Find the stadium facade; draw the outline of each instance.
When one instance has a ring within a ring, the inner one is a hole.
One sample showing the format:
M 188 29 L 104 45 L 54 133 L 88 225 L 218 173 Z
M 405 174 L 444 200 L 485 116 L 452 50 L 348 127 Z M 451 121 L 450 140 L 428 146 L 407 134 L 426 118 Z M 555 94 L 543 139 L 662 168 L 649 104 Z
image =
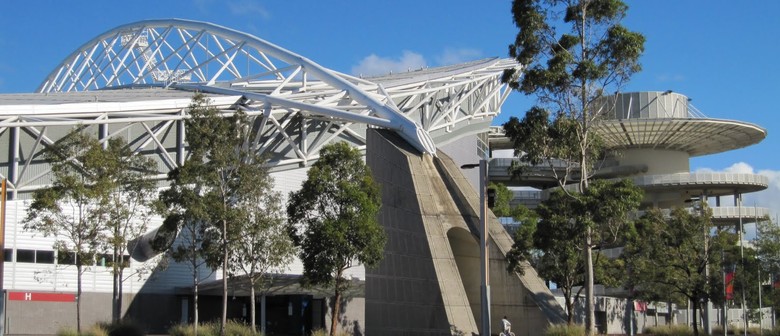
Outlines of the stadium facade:
M 78 125 L 101 140 L 124 137 L 136 153 L 154 159 L 158 170 L 150 176 L 164 189 L 166 173 L 187 160 L 186 127 L 187 110 L 194 92 L 204 93 L 225 116 L 242 109 L 253 119 L 256 136 L 252 145 L 267 156 L 277 189 L 285 195 L 299 188 L 322 145 L 341 141 L 368 152 L 370 137 L 383 147 L 366 160 L 378 166 L 379 178 L 391 181 L 398 178 L 397 162 L 387 162 L 382 153 L 404 159 L 412 182 L 386 185 L 383 190 L 415 191 L 410 195 L 389 195 L 395 203 L 383 205 L 383 221 L 391 217 L 407 226 L 384 223 L 391 237 L 385 263 L 375 272 L 356 267 L 349 275 L 356 283 L 347 303 L 342 329 L 353 332 L 425 334 L 421 325 L 434 322 L 419 317 L 433 311 L 446 311 L 435 323 L 464 325 L 467 332 L 479 324 L 479 300 L 470 274 L 474 264 L 473 196 L 463 195 L 465 176 L 476 185 L 477 171 L 451 172 L 452 167 L 482 159 L 485 152 L 506 148 L 508 143 L 496 128 L 486 133 L 510 91 L 499 79 L 505 69 L 521 67 L 511 59 L 490 59 L 366 78 L 339 73 L 259 38 L 210 23 L 174 19 L 141 21 L 114 28 L 85 43 L 64 59 L 42 83 L 36 93 L 0 94 L 0 175 L 8 180 L 8 201 L 6 206 L 3 287 L 6 292 L 3 320 L 6 334 L 49 334 L 75 323 L 75 267 L 53 247 L 54 239 L 23 228 L 32 193 L 51 184 L 51 164 L 42 159 L 42 152 Z M 706 118 L 692 109 L 686 97 L 672 92 L 640 92 L 611 97 L 617 111 L 596 127 L 614 153 L 597 172 L 600 178 L 628 177 L 648 191 L 643 206 L 665 208 L 690 205 L 691 200 L 711 199 L 716 221 L 722 225 L 745 223 L 768 212 L 765 208 L 741 207 L 739 195 L 767 188 L 767 178 L 750 174 L 690 173 L 689 158 L 740 148 L 762 141 L 767 132 L 754 124 Z M 164 332 L 171 324 L 192 321 L 191 272 L 185 265 L 173 263 L 165 271 L 149 271 L 151 253 L 133 250 L 124 284 L 123 316 L 136 320 L 151 332 Z M 260 297 L 257 319 L 270 334 L 293 334 L 328 326 L 328 293 L 320 289 L 306 289 L 296 285 L 302 267 L 296 262 L 278 276 L 271 291 Z M 494 297 L 511 299 L 495 303 L 494 311 L 513 315 L 522 327 L 517 335 L 534 335 L 560 316 L 560 307 L 545 306 L 550 293 L 533 271 L 523 278 L 505 275 L 502 258 L 512 239 L 500 228 L 491 227 L 490 277 L 509 285 L 495 286 Z M 99 261 L 84 274 L 83 325 L 110 319 L 111 271 Z M 216 317 L 220 309 L 221 281 L 207 269 L 209 276 L 202 284 L 200 318 Z M 515 201 L 534 206 L 555 183 L 541 166 L 532 178 L 519 183 L 539 190 L 517 192 Z M 229 317 L 248 320 L 248 295 L 239 278 L 230 282 Z M 518 185 L 507 173 L 510 159 L 492 159 L 490 180 Z M 444 215 L 425 213 L 426 198 L 441 198 L 443 193 L 453 194 L 444 201 L 451 209 Z M 623 313 L 608 315 L 602 306 L 600 323 L 608 331 L 625 330 Z M 422 311 L 420 301 L 431 289 L 443 303 Z M 409 236 L 430 247 L 417 255 L 410 254 Z M 399 145 L 396 139 L 373 129 L 391 130 L 412 149 Z M 735 195 L 734 206 L 720 206 L 720 196 Z M 401 320 L 421 324 L 391 331 Z M 431 276 L 415 268 L 436 269 Z M 425 161 L 439 150 L 441 159 Z M 407 205 L 406 196 L 421 202 Z M 416 218 L 403 217 L 417 210 Z M 385 323 L 391 326 L 370 330 Z
M 157 171 L 148 175 L 164 188 L 167 172 L 183 164 L 188 156 L 185 121 L 194 91 L 205 94 L 213 106 L 226 116 L 243 109 L 253 120 L 256 135 L 252 146 L 270 158 L 268 163 L 276 182 L 275 189 L 285 194 L 300 187 L 309 165 L 317 159 L 319 148 L 331 142 L 345 142 L 366 151 L 366 132 L 374 127 L 393 131 L 420 153 L 431 156 L 442 146 L 485 132 L 511 90 L 499 81 L 504 69 L 520 67 L 512 59 L 487 59 L 437 68 L 411 69 L 407 72 L 362 79 L 328 69 L 310 60 L 256 37 L 210 23 L 173 19 L 142 21 L 116 27 L 83 44 L 57 66 L 34 93 L 0 94 L 0 173 L 8 182 L 3 289 L 7 292 L 3 321 L 6 334 L 49 334 L 67 326 L 75 326 L 76 272 L 70 257 L 53 248 L 55 238 L 24 229 L 24 222 L 33 192 L 52 184 L 51 164 L 43 159 L 42 152 L 78 126 L 102 141 L 122 136 L 137 155 L 147 156 L 157 163 Z M 192 320 L 191 272 L 185 265 L 173 263 L 167 269 L 148 272 L 151 256 L 141 243 L 126 257 L 132 257 L 123 284 L 123 316 L 134 320 L 152 332 L 164 332 L 169 325 Z M 270 334 L 292 334 L 328 326 L 327 291 L 298 287 L 297 278 L 302 271 L 299 263 L 292 264 L 277 278 L 269 294 L 261 296 L 258 320 Z M 112 277 L 103 255 L 84 274 L 82 305 L 82 326 L 110 319 Z M 347 305 L 342 328 L 360 333 L 365 324 L 365 271 L 357 267 L 349 276 L 357 283 Z M 202 322 L 216 315 L 220 308 L 217 275 L 203 269 L 210 277 L 202 281 L 200 313 Z M 229 317 L 248 320 L 248 298 L 237 279 L 230 284 Z M 466 160 L 478 159 L 475 145 Z M 161 225 L 158 217 L 151 227 Z M 154 229 L 144 239 L 154 236 Z

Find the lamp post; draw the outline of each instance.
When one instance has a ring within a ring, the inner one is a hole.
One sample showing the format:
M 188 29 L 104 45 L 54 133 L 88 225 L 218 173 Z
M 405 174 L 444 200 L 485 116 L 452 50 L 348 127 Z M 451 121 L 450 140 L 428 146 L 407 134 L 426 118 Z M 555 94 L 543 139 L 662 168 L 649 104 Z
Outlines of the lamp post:
M 480 277 L 481 283 L 480 287 L 481 295 L 481 322 L 480 335 L 487 336 L 491 336 L 490 305 L 490 292 L 489 269 L 488 246 L 488 232 L 487 209 L 487 195 L 488 173 L 487 160 L 481 159 L 478 164 L 466 164 L 461 166 L 462 169 L 469 169 L 479 167 L 480 220 L 480 230 L 479 234 L 480 248 Z

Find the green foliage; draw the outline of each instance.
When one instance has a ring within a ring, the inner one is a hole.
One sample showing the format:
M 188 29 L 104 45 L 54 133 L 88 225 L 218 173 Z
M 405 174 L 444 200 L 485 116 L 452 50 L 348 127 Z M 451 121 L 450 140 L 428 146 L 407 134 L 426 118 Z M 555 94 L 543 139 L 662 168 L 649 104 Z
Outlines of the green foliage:
M 585 330 L 584 326 L 575 324 L 558 324 L 556 325 L 552 325 L 547 328 L 544 333 L 545 336 L 585 336 Z
M 185 163 L 169 173 L 170 188 L 161 193 L 158 206 L 165 218 L 161 234 L 167 240 L 177 232 L 184 232 L 188 240 L 173 251 L 172 256 L 176 261 L 187 261 L 192 270 L 194 284 L 200 279 L 197 270 L 202 259 L 212 269 L 221 268 L 223 279 L 229 278 L 227 272 L 236 269 L 236 264 L 257 257 L 249 264 L 266 263 L 261 257 L 268 256 L 255 249 L 252 254 L 233 254 L 231 259 L 231 251 L 244 251 L 247 245 L 251 249 L 264 248 L 246 241 L 260 239 L 257 234 L 273 234 L 262 230 L 264 226 L 277 226 L 280 219 L 278 197 L 272 190 L 273 182 L 264 164 L 265 160 L 258 152 L 253 144 L 253 121 L 242 109 L 226 117 L 201 94 L 195 94 L 189 107 L 190 119 L 186 119 L 187 139 L 190 155 Z M 222 325 L 226 323 L 226 280 L 223 280 L 223 296 Z M 249 235 L 242 232 L 254 225 L 262 232 Z M 266 204 L 257 204 L 265 197 L 272 201 Z
M 511 201 L 514 197 L 513 192 L 505 185 L 501 183 L 495 183 L 491 182 L 488 187 L 496 190 L 494 205 L 490 210 L 498 217 L 512 217 L 512 212 L 513 210 L 510 204 Z
M 764 330 L 762 335 L 765 336 L 780 336 L 780 326 L 777 326 L 772 329 L 768 330 Z
M 523 274 L 526 267 L 530 264 L 535 264 L 541 251 L 534 246 L 534 238 L 539 220 L 539 217 L 537 213 L 523 206 L 519 206 L 514 209 L 513 219 L 521 224 L 514 234 L 514 240 L 512 248 L 507 254 L 506 258 L 508 262 L 507 271 Z
M 645 334 L 663 336 L 690 336 L 694 335 L 694 331 L 690 327 L 686 325 L 661 325 L 659 326 L 654 326 L 645 328 L 644 333 Z
M 673 209 L 669 215 L 657 209 L 649 210 L 636 224 L 636 231 L 628 240 L 623 252 L 626 268 L 630 270 L 626 285 L 630 289 L 635 289 L 636 297 L 651 301 L 655 300 L 679 302 L 690 300 L 693 304 L 694 315 L 699 307 L 699 303 L 715 298 L 722 297 L 722 283 L 718 279 L 722 277 L 720 269 L 722 253 L 735 245 L 734 236 L 720 230 L 712 234 L 711 211 L 705 204 L 699 204 L 703 207 L 694 212 L 679 208 Z M 694 325 L 694 333 L 698 333 L 698 327 Z M 709 277 L 705 274 L 709 266 Z
M 91 326 L 86 330 L 80 333 L 72 328 L 65 328 L 58 331 L 56 336 L 144 336 L 146 334 L 141 327 L 129 321 L 118 321 L 111 323 L 98 323 Z
M 605 153 L 600 138 L 592 129 L 593 125 L 615 108 L 604 103 L 605 94 L 618 92 L 634 73 L 641 69 L 638 60 L 644 49 L 644 37 L 621 26 L 620 22 L 625 16 L 628 7 L 620 0 L 512 0 L 513 20 L 519 30 L 513 43 L 509 45 L 509 54 L 524 66 L 522 75 L 515 69 L 505 71 L 501 80 L 514 89 L 527 95 L 534 94 L 539 102 L 521 120 L 513 116 L 504 126 L 505 133 L 513 140 L 515 151 L 524 163 L 534 165 L 544 164 L 550 167 L 561 187 L 574 182 L 579 184 L 578 191 L 586 193 L 595 164 Z M 581 225 L 587 229 L 580 239 L 584 256 L 584 270 L 586 274 L 586 319 L 588 334 L 594 333 L 593 279 L 592 240 L 591 232 L 599 233 L 592 226 L 591 218 L 580 217 L 574 220 L 586 219 Z
M 329 335 L 329 333 L 323 329 L 319 329 L 311 332 L 311 336 L 325 336 Z M 336 336 L 347 336 L 350 334 L 343 332 L 338 332 L 337 331 Z
M 582 246 L 576 242 L 583 242 L 589 226 L 592 230 L 592 243 L 599 248 L 611 247 L 623 241 L 622 233 L 631 232 L 631 222 L 628 215 L 638 207 L 643 195 L 641 190 L 628 180 L 616 181 L 594 181 L 585 192 L 569 195 L 561 190 L 554 191 L 547 200 L 543 201 L 536 210 L 540 218 L 538 223 L 526 221 L 515 234 L 515 242 L 507 257 L 510 264 L 510 271 L 522 272 L 525 262 L 530 262 L 542 278 L 554 282 L 564 294 L 569 320 L 573 317 L 573 289 L 585 283 L 585 263 L 583 259 Z M 594 261 L 595 277 L 599 282 L 607 285 L 617 283 L 617 279 L 622 278 L 622 274 L 613 271 L 622 267 L 612 265 L 613 261 L 596 253 Z
M 552 0 L 514 0 L 512 7 L 513 19 L 519 31 L 513 44 L 509 45 L 509 54 L 519 62 L 527 66 L 523 80 L 518 81 L 512 72 L 506 73 L 504 79 L 514 88 L 526 93 L 537 93 L 541 91 L 554 95 L 571 94 L 565 91 L 594 90 L 577 85 L 590 82 L 597 82 L 602 87 L 608 84 L 622 84 L 634 73 L 641 69 L 638 60 L 644 49 L 644 36 L 628 30 L 619 24 L 629 8 L 620 0 L 572 1 L 564 2 Z M 563 14 L 563 22 L 555 21 Z
M 67 327 L 57 331 L 57 336 L 80 336 L 78 332 L 79 331 L 77 331 L 71 327 Z
M 369 169 L 363 161 L 361 153 L 345 143 L 335 143 L 323 147 L 320 151 L 320 157 L 307 173 L 307 179 L 300 190 L 290 194 L 287 210 L 288 218 L 288 232 L 294 243 L 300 250 L 299 256 L 304 266 L 303 277 L 304 284 L 334 286 L 334 300 L 337 304 L 334 310 L 332 326 L 338 319 L 340 295 L 349 286 L 349 281 L 343 277 L 343 271 L 359 263 L 369 268 L 378 264 L 382 257 L 386 238 L 384 231 L 377 218 L 381 202 L 379 187 L 373 180 Z
M 554 282 L 563 292 L 570 323 L 573 317 L 573 298 L 580 293 L 573 290 L 585 284 L 585 265 L 582 247 L 578 242 L 583 241 L 589 227 L 592 229 L 592 243 L 597 247 L 610 247 L 623 241 L 623 233 L 631 232 L 629 214 L 637 208 L 643 195 L 640 189 L 627 180 L 614 182 L 604 181 L 596 181 L 583 193 L 567 194 L 561 190 L 554 191 L 536 210 L 539 216 L 538 224 L 531 221 L 524 223 L 516 233 L 513 247 L 507 255 L 510 265 L 510 270 L 521 272 L 526 261 L 531 263 L 542 278 Z M 618 261 L 613 261 L 596 253 L 594 257 L 594 277 L 604 285 L 617 284 L 622 274 L 614 270 L 622 268 Z
M 752 242 L 756 250 L 756 256 L 759 262 L 762 274 L 780 274 L 780 225 L 767 219 L 758 221 L 756 225 L 757 232 L 756 239 Z M 770 295 L 772 302 L 776 308 L 780 308 L 780 294 L 777 289 L 772 288 Z
M 77 271 L 77 297 L 81 292 L 81 278 L 86 266 L 92 265 L 97 254 L 108 252 L 114 256 L 109 262 L 114 278 L 113 316 L 117 320 L 121 303 L 122 273 L 129 263 L 121 258 L 127 253 L 127 242 L 144 234 L 150 217 L 149 208 L 154 184 L 143 177 L 153 170 L 153 161 L 133 153 L 122 138 L 97 139 L 89 133 L 90 128 L 82 127 L 74 130 L 54 144 L 46 148 L 43 153 L 44 159 L 52 164 L 53 186 L 35 192 L 24 225 L 25 230 L 39 232 L 48 237 L 56 237 L 54 249 L 63 255 L 74 254 Z M 80 329 L 80 302 L 77 302 L 77 329 Z
M 143 329 L 138 325 L 128 320 L 121 320 L 116 322 L 110 323 L 102 323 L 95 325 L 105 331 L 107 336 L 142 336 L 146 335 Z
M 775 336 L 780 335 L 780 329 L 761 330 L 757 327 L 750 327 L 747 331 L 748 335 Z M 728 335 L 744 335 L 744 325 L 729 324 L 727 331 Z M 712 335 L 723 335 L 723 326 L 716 326 L 712 328 Z
M 206 323 L 204 324 L 199 324 L 197 335 L 195 333 L 193 325 L 183 324 L 175 325 L 168 329 L 168 333 L 170 336 L 216 336 L 220 335 L 220 323 Z M 252 331 L 251 327 L 241 323 L 231 320 L 226 323 L 225 331 L 225 335 L 230 336 L 263 336 L 263 332 L 256 332 Z

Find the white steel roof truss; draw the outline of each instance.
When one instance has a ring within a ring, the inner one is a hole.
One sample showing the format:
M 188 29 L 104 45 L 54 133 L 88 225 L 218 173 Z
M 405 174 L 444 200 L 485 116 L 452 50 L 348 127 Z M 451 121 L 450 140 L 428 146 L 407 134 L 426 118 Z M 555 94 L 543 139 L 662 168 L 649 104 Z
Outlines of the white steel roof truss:
M 115 62 L 109 62 L 112 68 L 113 74 L 107 81 L 106 86 L 112 86 L 115 82 L 120 85 L 123 84 L 119 78 L 122 73 L 127 73 L 132 76 L 132 71 L 130 71 L 130 66 L 134 64 L 138 57 L 134 55 L 133 45 L 134 47 L 141 35 L 142 30 L 140 28 L 133 37 L 132 42 L 122 46 L 120 50 L 117 54 L 123 54 L 119 60 L 119 64 L 115 66 Z M 127 62 L 127 58 L 133 55 L 132 62 Z M 133 78 L 133 83 L 136 83 L 136 78 Z
M 17 176 L 17 180 L 13 182 L 18 184 L 20 181 L 24 181 L 23 178 L 26 174 L 25 174 L 27 169 L 31 164 L 34 157 L 33 153 L 36 153 L 42 141 L 48 145 L 52 145 L 54 143 L 52 140 L 45 136 L 46 127 L 44 127 L 42 131 L 38 131 L 35 127 L 25 127 L 24 130 L 35 137 L 36 140 L 27 159 L 24 163 L 21 170 Z M 49 173 L 50 169 L 34 177 L 28 181 L 28 183 L 34 181 L 43 176 Z M 25 182 L 22 186 L 26 184 Z
M 165 151 L 165 146 L 159 141 L 158 137 L 160 133 L 169 129 L 171 125 L 173 125 L 174 121 L 170 120 L 158 126 L 158 128 L 156 132 L 151 129 L 146 123 L 141 123 L 147 132 L 149 139 L 136 148 L 133 153 L 138 154 L 143 149 L 153 140 L 156 145 L 156 150 L 162 158 L 168 168 L 172 170 L 177 167 L 175 160 L 171 157 L 167 151 Z
M 99 44 L 95 44 L 88 53 L 85 49 L 84 52 L 83 61 L 81 62 L 81 66 L 79 70 L 76 72 L 80 73 L 84 73 L 83 72 L 87 66 L 91 66 L 91 64 L 93 64 L 92 58 L 95 52 L 98 48 Z M 92 71 L 91 67 L 90 69 L 90 73 Z M 88 87 L 88 84 L 84 85 Z
M 418 80 L 412 75 L 382 77 L 376 82 L 343 74 L 324 68 L 310 60 L 253 36 L 211 24 L 182 20 L 150 20 L 118 27 L 97 37 L 80 48 L 51 73 L 39 90 L 43 92 L 98 89 L 106 87 L 148 84 L 214 93 L 219 95 L 242 96 L 248 100 L 238 107 L 255 117 L 254 126 L 258 130 L 250 142 L 260 151 L 274 150 L 278 163 L 304 162 L 316 157 L 321 146 L 341 136 L 364 149 L 364 135 L 350 128 L 354 124 L 368 124 L 395 130 L 421 151 L 435 153 L 435 146 L 427 131 L 447 129 L 453 131 L 471 119 L 493 117 L 509 91 L 500 92 L 506 86 L 497 82 L 503 70 L 518 65 L 507 60 L 475 61 L 464 67 L 455 66 L 427 71 Z M 134 110 L 118 107 L 103 120 L 86 120 L 78 118 L 90 118 L 91 112 L 44 115 L 36 112 L 57 109 L 39 105 L 34 108 L 37 120 L 28 119 L 18 124 L 24 126 L 55 126 L 123 123 L 129 125 L 141 122 L 149 137 L 136 151 L 145 148 L 154 141 L 165 164 L 172 168 L 176 161 L 162 144 L 161 135 L 179 120 L 187 117 L 186 113 L 172 116 L 169 111 L 153 110 L 139 106 Z M 232 114 L 222 105 L 221 111 L 226 116 Z M 178 81 L 189 82 L 190 77 L 195 83 L 184 85 Z M 153 128 L 150 122 L 162 122 Z M 12 123 L 4 120 L 0 127 Z M 92 105 L 101 109 L 107 105 Z
M 164 42 L 173 30 L 172 25 L 164 30 L 160 35 L 154 30 L 148 30 L 150 35 L 154 37 L 142 51 L 142 55 L 151 49 L 154 44 L 155 49 L 151 51 L 149 58 L 144 60 L 144 64 L 140 68 L 136 78 L 143 78 L 154 69 L 157 55 L 158 55 L 164 60 L 159 62 L 167 67 L 167 59 L 174 56 L 177 53 L 173 52 L 166 56 L 162 54 L 162 48 L 168 44 L 164 43 L 160 43 L 160 41 Z

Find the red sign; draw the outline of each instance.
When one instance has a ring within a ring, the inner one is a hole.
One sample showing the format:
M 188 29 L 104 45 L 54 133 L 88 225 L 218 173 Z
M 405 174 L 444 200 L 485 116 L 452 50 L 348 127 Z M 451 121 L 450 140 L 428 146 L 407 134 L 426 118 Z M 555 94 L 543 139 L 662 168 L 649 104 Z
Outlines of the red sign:
M 734 272 L 730 272 L 725 274 L 725 281 L 726 285 L 725 292 L 725 299 L 728 300 L 733 300 L 734 298 Z
M 76 294 L 52 293 L 24 292 L 8 292 L 8 299 L 12 301 L 27 301 L 60 302 L 75 302 Z

